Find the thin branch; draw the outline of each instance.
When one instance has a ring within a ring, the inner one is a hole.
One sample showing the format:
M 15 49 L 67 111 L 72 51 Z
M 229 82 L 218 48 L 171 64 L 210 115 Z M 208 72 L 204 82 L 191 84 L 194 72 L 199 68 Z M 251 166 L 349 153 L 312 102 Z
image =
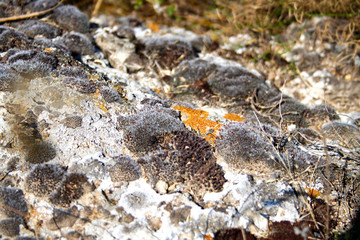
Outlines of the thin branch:
M 41 11 L 31 13 L 17 16 L 8 17 L 4 18 L 0 18 L 0 23 L 8 22 L 13 21 L 22 20 L 26 19 L 40 16 L 52 11 L 60 6 L 63 2 L 63 0 L 61 0 L 57 5 L 49 9 Z
M 98 14 L 100 8 L 102 4 L 103 0 L 97 0 L 96 3 L 95 7 L 91 15 L 93 17 Z

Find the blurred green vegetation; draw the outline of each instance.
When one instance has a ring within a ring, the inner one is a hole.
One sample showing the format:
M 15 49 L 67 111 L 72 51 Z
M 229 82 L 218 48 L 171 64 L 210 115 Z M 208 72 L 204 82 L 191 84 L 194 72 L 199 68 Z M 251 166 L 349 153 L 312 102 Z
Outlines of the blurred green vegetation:
M 307 1 L 299 0 L 232 0 L 225 1 L 217 0 L 205 0 L 201 1 L 197 0 L 103 0 L 100 9 L 99 13 L 111 14 L 118 16 L 128 15 L 130 14 L 148 21 L 161 25 L 167 25 L 183 27 L 198 33 L 207 33 L 213 37 L 236 35 L 240 30 L 247 29 L 255 33 L 268 34 L 276 34 L 282 31 L 285 27 L 294 22 L 301 22 L 315 16 L 327 16 L 335 18 L 347 19 L 353 24 L 354 30 L 353 34 L 359 40 L 360 26 L 360 0 L 311 0 Z M 98 0 L 66 0 L 65 3 L 70 3 L 76 5 L 82 10 L 88 12 L 89 16 Z

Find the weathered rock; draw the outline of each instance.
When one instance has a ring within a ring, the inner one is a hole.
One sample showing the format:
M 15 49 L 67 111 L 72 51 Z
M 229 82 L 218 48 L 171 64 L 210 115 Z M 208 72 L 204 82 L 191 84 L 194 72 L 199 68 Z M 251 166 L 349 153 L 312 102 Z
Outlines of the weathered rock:
M 56 157 L 56 149 L 48 143 L 44 142 L 35 142 L 35 143 L 28 145 L 25 147 L 26 151 L 25 161 L 29 163 L 35 164 L 44 163 L 49 161 Z
M 322 131 L 325 137 L 331 140 L 336 141 L 337 141 L 342 145 L 346 146 L 350 148 L 359 148 L 360 146 L 360 132 L 356 125 L 344 123 L 339 121 L 334 121 L 326 123 L 322 127 Z
M 0 202 L 1 206 L 0 211 L 0 217 L 1 219 L 12 218 L 24 218 L 28 210 L 27 204 L 24 198 L 24 195 L 22 190 L 17 188 L 13 188 L 1 187 L 0 185 Z
M 79 218 L 79 212 L 77 208 L 76 207 L 72 207 L 66 211 L 59 209 L 54 209 L 53 212 L 53 218 L 49 220 L 46 224 L 47 228 L 51 230 L 58 230 L 62 228 L 69 227 L 73 226 L 75 223 Z
M 29 20 L 19 26 L 18 30 L 23 32 L 28 36 L 32 38 L 34 38 L 38 36 L 42 36 L 49 39 L 52 39 L 60 35 L 61 33 L 60 29 L 52 25 L 48 24 L 47 23 L 35 20 Z
M 77 8 L 74 6 L 68 5 L 64 5 L 59 7 L 54 10 L 54 19 L 55 21 L 59 26 L 67 31 L 73 31 L 83 33 L 87 33 L 89 30 L 89 24 L 88 17 Z
M 124 223 L 129 224 L 135 220 L 135 217 L 125 211 L 123 207 L 119 207 L 115 210 L 120 214 L 120 217 L 118 221 L 121 223 Z
M 19 228 L 20 222 L 20 220 L 15 218 L 9 218 L 11 219 L 0 220 L 0 234 L 7 237 L 14 237 L 19 235 L 20 231 L 20 226 Z
M 74 116 L 69 116 L 64 119 L 62 123 L 63 123 L 63 125 L 69 128 L 73 128 L 74 129 L 78 127 L 81 127 L 82 123 L 82 117 L 77 115 L 72 115 Z
M 62 182 L 60 186 L 50 195 L 50 202 L 58 206 L 65 207 L 69 207 L 73 201 L 79 198 L 84 194 L 93 190 L 93 186 L 88 183 L 88 180 L 86 176 L 82 174 L 72 173 L 70 173 Z
M 185 222 L 188 221 L 189 218 L 191 213 L 191 207 L 189 206 L 184 206 L 186 207 L 179 208 L 172 211 L 170 215 L 170 219 L 173 224 L 177 225 L 181 222 Z
M 19 31 L 9 28 L 7 29 L 5 28 L 1 31 L 0 36 L 0 52 L 2 52 L 6 51 L 11 48 L 26 49 L 30 43 L 31 42 L 29 38 L 23 33 Z
M 22 79 L 21 75 L 20 75 L 8 66 L 3 64 L 0 64 L 0 91 L 10 91 L 15 89 L 16 83 L 20 83 L 18 82 Z
M 158 138 L 164 134 L 173 132 L 181 130 L 185 130 L 184 124 L 180 121 L 178 113 L 172 109 L 152 107 L 153 108 L 146 109 L 136 114 L 128 116 L 119 116 L 117 120 L 118 120 L 118 127 L 124 131 L 124 136 L 125 144 L 132 152 L 137 153 L 143 153 L 158 148 Z
M 134 160 L 128 157 L 121 157 L 121 156 L 115 158 L 116 164 L 109 169 L 109 174 L 112 181 L 115 182 L 132 181 L 136 180 L 141 177 L 141 170 L 139 164 Z
M 55 164 L 40 164 L 35 167 L 27 176 L 25 180 L 25 188 L 27 192 L 34 193 L 37 197 L 49 196 L 61 183 L 64 177 L 65 172 L 63 167 L 59 165 Z
M 94 54 L 95 53 L 95 49 L 90 40 L 84 35 L 80 33 L 74 32 L 70 32 L 72 33 L 66 33 L 62 36 L 62 40 L 60 41 L 64 43 L 64 44 L 73 54 L 84 55 Z
M 338 114 L 336 113 L 335 109 L 330 106 L 325 104 L 320 104 L 322 105 L 317 105 L 304 111 L 303 115 L 307 122 L 312 126 L 320 128 L 321 126 L 327 122 L 332 121 L 339 120 L 340 118 Z
M 219 137 L 216 140 L 216 148 L 219 153 L 229 165 L 238 169 L 243 168 L 244 164 L 254 163 L 260 161 L 264 162 L 266 164 L 271 165 L 275 164 L 275 158 L 277 155 L 276 150 L 272 144 L 269 132 L 263 130 L 255 124 L 241 123 L 231 123 L 222 127 Z M 265 127 L 270 130 L 270 133 L 276 133 L 276 129 L 269 126 Z
M 175 36 L 157 36 L 143 39 L 142 42 L 145 48 L 141 52 L 147 59 L 152 66 L 157 70 L 166 69 L 171 69 L 175 68 L 178 64 L 184 60 L 194 58 L 195 54 L 190 43 L 185 39 L 181 37 Z M 158 67 L 161 69 L 157 69 Z
M 110 63 L 112 67 L 117 68 L 115 69 L 125 70 L 124 62 L 131 54 L 135 52 L 135 45 L 132 43 L 127 39 L 121 39 L 114 35 L 105 31 L 101 30 L 94 36 L 96 44 L 100 47 L 104 54 L 108 57 L 109 63 Z

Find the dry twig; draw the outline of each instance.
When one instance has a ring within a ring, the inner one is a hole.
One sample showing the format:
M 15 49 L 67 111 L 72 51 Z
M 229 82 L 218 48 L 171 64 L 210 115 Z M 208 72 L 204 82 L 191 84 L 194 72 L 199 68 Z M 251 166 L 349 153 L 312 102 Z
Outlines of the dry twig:
M 23 20 L 26 19 L 40 16 L 50 12 L 59 7 L 63 2 L 63 0 L 61 0 L 57 5 L 53 7 L 46 10 L 35 12 L 27 14 L 16 16 L 8 17 L 4 18 L 0 18 L 0 23 L 8 22 L 13 21 Z

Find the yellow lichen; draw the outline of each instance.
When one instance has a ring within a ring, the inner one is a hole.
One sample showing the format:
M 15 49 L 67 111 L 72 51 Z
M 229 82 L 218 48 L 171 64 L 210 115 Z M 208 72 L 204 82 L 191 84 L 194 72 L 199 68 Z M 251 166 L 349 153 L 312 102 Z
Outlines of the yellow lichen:
M 95 94 L 94 92 L 94 97 L 95 99 L 99 98 L 100 94 L 100 90 L 101 89 L 97 88 Z
M 96 106 L 97 106 L 102 110 L 105 112 L 108 111 L 108 107 L 105 105 L 104 100 L 103 102 L 100 98 L 99 100 L 100 94 L 100 90 L 101 89 L 97 88 L 95 93 L 93 95 L 94 99 L 95 97 L 95 102 Z
M 185 124 L 186 125 L 197 131 L 199 134 L 203 135 L 206 140 L 212 144 L 213 144 L 217 136 L 217 134 L 221 126 L 221 124 L 215 121 L 214 121 L 207 119 L 209 113 L 203 110 L 197 110 L 179 106 L 175 106 L 174 109 L 180 111 L 182 114 L 182 119 Z
M 55 51 L 57 49 L 53 48 L 49 47 L 51 48 L 46 48 L 42 51 L 44 52 L 48 52 L 51 53 Z
M 230 120 L 240 122 L 244 120 L 244 117 L 242 117 L 236 114 L 230 113 L 228 113 L 224 115 L 224 118 Z
M 102 110 L 106 112 L 107 110 L 108 112 L 108 109 L 103 103 L 99 102 L 97 102 L 96 105 Z
M 322 198 L 323 196 L 319 190 L 311 188 L 307 188 L 306 186 L 305 191 L 307 194 L 311 199 Z

